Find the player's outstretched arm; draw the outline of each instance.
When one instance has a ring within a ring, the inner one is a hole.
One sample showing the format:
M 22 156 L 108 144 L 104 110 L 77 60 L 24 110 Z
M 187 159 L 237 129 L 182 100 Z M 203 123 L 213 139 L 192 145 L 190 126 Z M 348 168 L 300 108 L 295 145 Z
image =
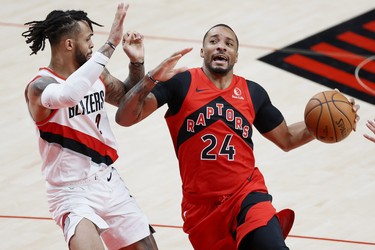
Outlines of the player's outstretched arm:
M 307 128 L 305 122 L 299 122 L 289 125 L 288 126 L 284 120 L 281 124 L 269 132 L 262 135 L 277 145 L 281 149 L 286 152 L 301 146 L 315 139 L 315 138 L 310 132 Z
M 176 52 L 159 64 L 156 68 L 152 70 L 124 96 L 120 102 L 119 108 L 116 113 L 116 121 L 119 125 L 126 126 L 130 126 L 144 119 L 158 108 L 157 100 L 154 95 L 150 92 L 158 81 L 166 81 L 173 77 L 174 75 L 187 70 L 187 67 L 174 68 L 181 57 L 190 52 L 193 48 L 187 48 Z
M 123 35 L 123 25 L 129 6 L 128 4 L 127 4 L 122 3 L 118 4 L 117 10 L 109 34 L 107 41 L 103 46 L 98 49 L 98 53 L 99 52 L 103 54 L 107 57 L 110 58 L 113 53 L 115 49 L 120 43 L 122 39 Z
M 143 78 L 145 74 L 144 65 L 144 60 L 145 54 L 144 50 L 143 35 L 135 31 L 128 31 L 123 37 L 122 42 L 122 46 L 123 50 L 128 57 L 130 61 L 129 66 L 129 74 L 127 78 L 124 83 L 127 91 L 130 89 Z
M 135 31 L 128 31 L 123 35 L 122 42 L 122 46 L 123 50 L 129 59 L 129 65 L 128 67 L 129 73 L 124 82 L 111 75 L 107 68 L 105 68 L 101 75 L 102 80 L 103 79 L 106 86 L 106 101 L 111 104 L 117 107 L 119 106 L 120 101 L 129 90 L 143 78 L 145 74 L 144 63 L 144 57 L 145 55 L 144 50 L 143 39 L 143 35 Z

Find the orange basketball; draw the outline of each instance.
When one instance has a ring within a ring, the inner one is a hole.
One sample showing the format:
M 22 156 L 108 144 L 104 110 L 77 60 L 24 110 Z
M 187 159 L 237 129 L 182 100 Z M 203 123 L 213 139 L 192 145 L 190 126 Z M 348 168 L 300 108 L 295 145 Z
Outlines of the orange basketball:
M 346 138 L 352 132 L 355 122 L 356 114 L 353 110 L 352 105 L 346 97 L 339 92 L 331 90 L 333 91 L 323 91 L 313 96 L 309 101 L 306 106 L 304 114 L 304 119 L 307 127 L 318 140 L 327 143 L 334 143 L 339 142 Z

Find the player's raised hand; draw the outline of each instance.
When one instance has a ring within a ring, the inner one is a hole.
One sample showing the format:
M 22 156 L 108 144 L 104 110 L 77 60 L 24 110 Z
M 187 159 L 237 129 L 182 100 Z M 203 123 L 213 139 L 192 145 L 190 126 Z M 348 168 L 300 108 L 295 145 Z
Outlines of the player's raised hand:
M 166 81 L 168 80 L 176 74 L 180 73 L 187 70 L 189 68 L 185 66 L 184 67 L 176 68 L 175 67 L 177 63 L 181 58 L 192 50 L 192 48 L 185 48 L 185 49 L 178 51 L 174 53 L 157 66 L 154 70 L 150 71 L 150 76 L 151 74 L 152 78 L 158 81 Z
M 145 54 L 144 52 L 143 35 L 135 31 L 129 31 L 124 34 L 122 41 L 122 46 L 124 51 L 127 55 L 129 58 L 131 62 L 138 63 L 143 63 Z
M 118 5 L 114 20 L 109 34 L 108 41 L 114 45 L 115 46 L 116 46 L 121 42 L 123 34 L 123 25 L 126 14 L 129 7 L 129 5 L 128 4 L 120 3 Z

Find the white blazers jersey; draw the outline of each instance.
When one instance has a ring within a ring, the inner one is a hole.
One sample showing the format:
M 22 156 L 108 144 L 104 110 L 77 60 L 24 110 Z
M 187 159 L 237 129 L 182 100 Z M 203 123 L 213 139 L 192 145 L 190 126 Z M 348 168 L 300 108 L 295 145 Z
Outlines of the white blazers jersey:
M 104 106 L 105 98 L 105 87 L 102 80 L 98 79 L 90 90 L 76 106 L 72 107 L 53 110 L 52 114 L 44 121 L 36 123 L 37 133 L 39 136 L 39 149 L 43 161 L 42 170 L 43 176 L 49 184 L 58 186 L 83 180 L 115 162 L 118 157 L 117 152 L 117 144 L 110 126 L 106 111 Z M 41 68 L 36 77 L 45 76 L 49 76 L 55 78 L 60 84 L 64 84 L 65 80 L 48 68 Z

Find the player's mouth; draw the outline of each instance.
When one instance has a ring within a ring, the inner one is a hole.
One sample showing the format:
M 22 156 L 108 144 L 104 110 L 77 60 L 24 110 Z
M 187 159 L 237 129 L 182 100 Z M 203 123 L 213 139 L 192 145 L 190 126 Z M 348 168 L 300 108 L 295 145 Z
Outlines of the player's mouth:
M 214 62 L 228 62 L 228 57 L 226 55 L 222 54 L 216 54 L 218 55 L 214 55 L 212 59 Z
M 212 63 L 218 67 L 221 67 L 226 66 L 229 60 L 229 58 L 224 54 L 217 54 L 212 57 Z

